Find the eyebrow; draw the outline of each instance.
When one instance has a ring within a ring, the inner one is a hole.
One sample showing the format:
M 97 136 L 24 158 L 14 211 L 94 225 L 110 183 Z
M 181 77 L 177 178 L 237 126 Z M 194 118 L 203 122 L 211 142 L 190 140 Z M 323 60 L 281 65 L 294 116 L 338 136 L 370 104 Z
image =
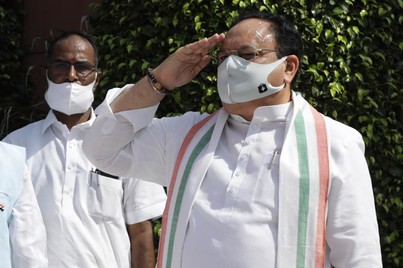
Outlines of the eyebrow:
M 90 65 L 96 65 L 94 64 L 93 64 L 90 62 L 86 60 L 80 60 L 73 63 L 69 61 L 58 59 L 55 60 L 51 62 L 65 63 L 72 64 L 73 64 L 73 65 L 77 63 L 89 64 Z
M 239 47 L 234 49 L 228 49 L 220 47 L 219 51 L 229 51 L 234 50 L 245 49 L 249 48 L 252 49 L 256 49 L 256 48 L 250 45 L 243 45 Z

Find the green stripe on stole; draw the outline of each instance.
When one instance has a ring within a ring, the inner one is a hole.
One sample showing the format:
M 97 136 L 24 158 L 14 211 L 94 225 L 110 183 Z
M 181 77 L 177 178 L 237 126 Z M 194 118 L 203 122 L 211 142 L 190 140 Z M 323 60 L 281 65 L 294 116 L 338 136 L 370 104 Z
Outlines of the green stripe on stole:
M 296 267 L 301 268 L 305 267 L 305 261 L 306 253 L 305 249 L 307 236 L 307 229 L 308 221 L 310 185 L 309 176 L 309 165 L 308 156 L 307 139 L 305 129 L 305 124 L 303 115 L 300 110 L 296 116 L 294 127 L 295 125 L 297 143 L 298 163 L 300 174 L 299 197 L 299 208 L 298 223 L 297 260 Z
M 178 220 L 185 188 L 189 179 L 189 175 L 195 160 L 196 160 L 200 153 L 206 146 L 209 142 L 211 138 L 215 124 L 204 134 L 204 135 L 195 147 L 192 152 L 185 167 L 181 181 L 179 187 L 173 213 L 168 245 L 166 260 L 166 268 L 171 268 L 172 263 L 173 249 L 175 236 L 177 228 L 177 224 Z

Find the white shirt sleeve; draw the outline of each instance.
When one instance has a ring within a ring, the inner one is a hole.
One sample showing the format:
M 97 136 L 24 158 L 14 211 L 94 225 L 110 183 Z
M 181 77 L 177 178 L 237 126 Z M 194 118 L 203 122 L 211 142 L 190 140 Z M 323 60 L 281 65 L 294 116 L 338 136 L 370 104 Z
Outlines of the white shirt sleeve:
M 27 170 L 26 170 L 24 175 L 21 192 L 18 197 L 12 211 L 12 219 L 9 225 L 12 262 L 13 267 L 36 268 L 48 267 L 47 253 L 46 236 L 45 228 L 41 214 L 33 188 L 31 179 Z
M 165 207 L 166 199 L 166 194 L 162 186 L 154 183 L 131 178 L 123 178 L 124 195 L 123 199 L 124 205 L 124 211 L 126 224 L 133 224 L 141 222 L 147 220 L 151 220 L 156 218 L 161 217 Z
M 326 230 L 326 237 L 328 245 L 330 251 L 328 257 L 331 263 L 335 267 L 382 267 L 382 259 L 381 255 L 379 234 L 371 179 L 364 154 L 364 143 L 358 132 L 354 131 L 347 131 L 346 128 L 331 128 L 333 138 L 331 144 L 332 155 L 330 161 L 332 173 L 332 178 L 328 200 L 328 214 Z
M 126 111 L 114 114 L 111 109 L 109 104 L 114 100 L 108 96 L 116 97 L 120 94 L 116 93 L 125 89 L 125 87 L 118 90 L 112 89 L 103 103 L 96 110 L 98 113 L 97 118 L 92 126 L 87 133 L 82 145 L 83 150 L 87 157 L 96 167 L 105 172 L 123 177 L 137 178 L 167 186 L 169 181 L 176 157 L 178 151 L 185 135 L 194 124 L 206 116 L 199 113 L 187 113 L 182 116 L 159 119 L 153 119 L 158 105 L 145 108 Z
M 110 108 L 110 104 L 126 87 L 119 89 L 111 89 L 108 93 L 104 101 L 96 110 L 97 118 L 92 126 L 87 133 L 83 141 L 82 147 L 84 152 L 87 157 L 96 167 L 105 172 L 123 177 L 145 177 L 149 180 L 155 181 L 149 176 L 143 176 L 143 174 L 131 174 L 133 157 L 133 153 L 130 144 L 134 138 L 135 132 L 149 124 L 152 120 L 158 106 L 148 107 L 148 108 L 125 112 L 115 115 Z M 134 128 L 134 126 L 126 117 L 136 118 L 137 128 Z M 161 173 L 161 169 L 155 171 Z M 163 176 L 154 176 L 158 178 Z M 139 169 L 137 172 L 141 172 Z

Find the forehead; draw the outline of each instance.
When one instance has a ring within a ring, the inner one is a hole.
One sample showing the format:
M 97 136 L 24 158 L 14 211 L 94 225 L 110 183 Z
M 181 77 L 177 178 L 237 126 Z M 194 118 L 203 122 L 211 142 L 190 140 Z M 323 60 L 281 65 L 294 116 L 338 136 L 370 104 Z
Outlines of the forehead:
M 229 30 L 221 46 L 227 49 L 233 49 L 240 48 L 246 46 L 270 48 L 274 49 L 276 46 L 274 35 L 270 29 L 271 23 L 267 21 L 260 19 L 254 18 L 250 18 L 242 21 L 238 23 Z
M 51 60 L 62 60 L 72 62 L 82 61 L 86 61 L 94 63 L 95 59 L 95 53 L 93 48 L 91 44 L 85 39 L 80 36 L 76 35 L 72 35 L 56 42 L 54 47 Z

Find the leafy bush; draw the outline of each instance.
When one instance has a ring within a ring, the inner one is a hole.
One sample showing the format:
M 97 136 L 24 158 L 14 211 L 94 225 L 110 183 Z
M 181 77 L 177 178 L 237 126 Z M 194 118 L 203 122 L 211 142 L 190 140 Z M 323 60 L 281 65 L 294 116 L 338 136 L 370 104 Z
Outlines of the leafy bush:
M 215 33 L 226 32 L 241 11 L 248 10 L 266 10 L 284 15 L 295 22 L 302 34 L 305 47 L 304 56 L 301 60 L 301 72 L 297 90 L 302 92 L 307 99 L 322 112 L 359 130 L 366 142 L 366 155 L 373 181 L 384 262 L 384 267 L 401 267 L 403 263 L 403 223 L 402 182 L 403 178 L 402 117 L 403 112 L 402 61 L 403 40 L 402 36 L 403 0 L 380 1 L 372 0 L 286 0 L 231 0 L 135 0 L 99 0 L 93 7 L 96 13 L 90 20 L 100 47 L 100 64 L 103 76 L 95 103 L 100 102 L 109 88 L 135 82 L 143 76 L 147 67 L 154 67 L 180 46 Z M 6 122 L 10 131 L 31 121 L 32 108 L 24 82 L 25 73 L 21 66 L 22 55 L 21 0 L 0 0 L 0 84 L 1 88 L 0 111 L 9 121 L 1 120 L 0 137 L 5 135 Z M 211 64 L 190 83 L 163 100 L 157 116 L 180 114 L 188 110 L 211 112 L 220 106 L 216 86 L 216 66 Z

